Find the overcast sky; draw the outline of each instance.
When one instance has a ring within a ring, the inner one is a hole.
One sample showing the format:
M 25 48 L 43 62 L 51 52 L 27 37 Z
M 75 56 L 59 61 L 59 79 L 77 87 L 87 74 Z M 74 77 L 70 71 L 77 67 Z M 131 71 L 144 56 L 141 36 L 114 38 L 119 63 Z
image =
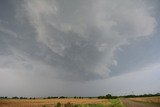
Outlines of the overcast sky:
M 109 93 L 115 95 L 154 93 L 160 92 L 160 12 L 160 0 L 1 0 L 0 3 L 0 96 L 25 96 L 30 97 L 34 96 L 38 97 L 53 96 L 92 96 L 105 95 Z

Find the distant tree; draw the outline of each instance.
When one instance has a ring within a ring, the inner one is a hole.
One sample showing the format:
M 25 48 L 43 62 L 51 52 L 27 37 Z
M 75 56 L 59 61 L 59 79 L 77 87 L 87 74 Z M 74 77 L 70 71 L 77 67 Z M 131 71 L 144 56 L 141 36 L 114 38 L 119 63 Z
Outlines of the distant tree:
M 160 96 L 160 93 L 156 93 L 156 96 Z
M 117 97 L 118 96 L 113 96 L 110 94 L 105 95 L 107 96 L 99 96 L 96 98 L 101 99 L 116 99 Z
M 4 97 L 0 97 L 0 99 L 8 99 L 8 97 L 6 96 Z
M 16 97 L 12 97 L 12 99 L 19 99 L 19 97 L 15 96 Z
M 62 97 L 58 97 L 61 99 L 66 98 L 64 96 L 60 96 Z
M 51 95 L 50 99 L 54 99 L 53 95 L 52 97 Z
M 112 96 L 111 94 L 107 94 L 106 97 L 107 98 L 109 99 L 113 97 Z
M 18 99 L 27 99 L 27 97 L 21 97 Z
M 87 97 L 90 99 L 92 99 L 92 97 Z
M 83 97 L 78 97 L 79 99 L 83 99 Z

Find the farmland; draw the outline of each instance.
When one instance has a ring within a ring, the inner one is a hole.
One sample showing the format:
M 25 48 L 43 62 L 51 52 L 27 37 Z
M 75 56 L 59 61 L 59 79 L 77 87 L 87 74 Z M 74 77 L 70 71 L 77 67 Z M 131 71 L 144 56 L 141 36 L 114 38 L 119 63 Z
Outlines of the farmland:
M 130 100 L 138 102 L 151 103 L 160 104 L 160 97 L 144 97 L 142 98 L 130 98 Z
M 160 107 L 160 97 L 142 97 L 140 98 L 124 98 L 120 100 L 124 103 L 122 104 L 126 105 L 128 107 Z
M 75 99 L 69 98 L 67 99 L 4 99 L 0 100 L 0 107 L 41 107 L 45 106 L 50 107 L 54 107 L 58 102 L 63 105 L 69 103 L 76 105 L 79 104 L 77 105 L 81 104 L 85 105 L 86 104 L 95 104 L 108 105 L 110 102 L 108 100 L 104 99 Z
M 82 99 L 78 99 L 68 98 L 66 99 L 1 99 L 0 102 L 0 107 L 124 107 L 119 99 L 109 99 L 111 100 L 105 99 L 95 99 L 97 98 L 90 99 L 86 98 Z
M 160 97 L 140 97 L 136 98 L 122 98 L 112 99 L 108 99 L 88 98 L 79 99 L 77 98 L 67 98 L 61 99 L 57 98 L 53 99 L 37 99 L 39 98 L 33 99 L 0 99 L 0 107 L 160 107 Z

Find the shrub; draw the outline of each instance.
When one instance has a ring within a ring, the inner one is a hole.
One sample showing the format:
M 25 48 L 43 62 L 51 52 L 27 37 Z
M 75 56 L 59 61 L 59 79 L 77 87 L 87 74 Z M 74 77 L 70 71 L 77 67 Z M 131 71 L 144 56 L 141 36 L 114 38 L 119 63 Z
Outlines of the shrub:
M 56 106 L 57 107 L 61 107 L 61 103 L 59 101 Z
M 72 105 L 69 101 L 66 105 L 65 103 L 65 107 L 72 107 Z

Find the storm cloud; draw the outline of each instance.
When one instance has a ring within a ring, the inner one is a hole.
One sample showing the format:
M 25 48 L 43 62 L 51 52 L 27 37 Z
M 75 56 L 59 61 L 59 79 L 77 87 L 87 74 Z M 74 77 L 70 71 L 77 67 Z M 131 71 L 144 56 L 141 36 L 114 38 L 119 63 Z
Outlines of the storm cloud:
M 141 1 L 110 1 L 102 0 L 98 1 L 90 0 L 85 1 L 73 0 L 68 1 L 58 0 L 45 0 L 36 0 L 34 1 L 30 0 L 22 1 L 16 12 L 16 18 L 22 22 L 20 26 L 26 25 L 27 27 L 31 27 L 32 31 L 25 31 L 32 33 L 29 39 L 35 39 L 31 41 L 26 41 L 25 50 L 22 51 L 29 55 L 29 57 L 39 57 L 42 62 L 51 67 L 49 72 L 53 72 L 57 74 L 61 78 L 77 80 L 91 80 L 105 78 L 109 76 L 110 66 L 114 65 L 116 66 L 117 62 L 114 57 L 114 53 L 118 48 L 132 40 L 139 39 L 150 36 L 154 31 L 156 25 L 156 21 L 152 14 L 152 8 L 143 2 Z M 28 46 L 28 42 L 32 42 L 33 46 Z M 31 51 L 27 52 L 29 47 Z M 36 48 L 34 51 L 32 47 Z M 43 54 L 38 56 L 37 54 Z M 22 37 L 20 35 L 18 38 Z M 39 45 L 36 47 L 37 43 Z M 30 53 L 32 50 L 32 54 Z
M 27 77 L 32 79 L 35 78 L 43 78 L 58 79 L 60 81 L 83 81 L 102 80 L 110 77 L 116 75 L 116 71 L 112 71 L 114 67 L 118 66 L 119 64 L 116 53 L 124 46 L 128 46 L 142 40 L 151 38 L 155 33 L 157 25 L 157 21 L 155 13 L 155 7 L 146 0 L 107 0 L 20 0 L 16 1 L 8 2 L 8 10 L 1 12 L 0 27 L 0 71 L 2 75 L 8 75 L 13 74 L 19 77 Z M 124 74 L 121 70 L 119 74 Z

